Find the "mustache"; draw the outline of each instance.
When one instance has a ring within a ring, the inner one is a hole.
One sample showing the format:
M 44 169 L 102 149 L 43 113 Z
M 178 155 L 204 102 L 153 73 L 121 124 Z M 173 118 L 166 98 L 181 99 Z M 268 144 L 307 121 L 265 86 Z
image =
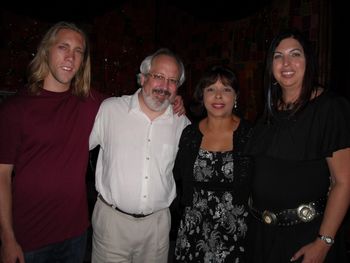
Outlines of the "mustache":
M 162 89 L 156 88 L 152 90 L 152 93 L 155 94 L 160 95 L 169 96 L 172 94 L 167 90 Z

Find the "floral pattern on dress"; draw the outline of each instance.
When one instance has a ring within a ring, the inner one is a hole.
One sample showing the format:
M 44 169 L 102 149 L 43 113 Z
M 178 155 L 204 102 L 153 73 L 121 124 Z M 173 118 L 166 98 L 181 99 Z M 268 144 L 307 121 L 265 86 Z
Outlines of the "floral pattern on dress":
M 235 193 L 226 188 L 213 190 L 211 189 L 201 188 L 196 186 L 194 190 L 192 206 L 186 207 L 179 227 L 175 250 L 175 262 L 190 262 L 223 263 L 227 262 L 234 263 L 243 262 L 245 250 L 244 242 L 247 231 L 247 222 L 248 212 L 246 206 L 236 201 Z M 235 166 L 232 151 L 224 152 L 212 152 L 200 149 L 194 165 L 194 177 L 196 182 L 205 182 L 210 183 L 214 181 L 217 185 L 234 182 L 235 176 L 240 176 L 235 174 Z

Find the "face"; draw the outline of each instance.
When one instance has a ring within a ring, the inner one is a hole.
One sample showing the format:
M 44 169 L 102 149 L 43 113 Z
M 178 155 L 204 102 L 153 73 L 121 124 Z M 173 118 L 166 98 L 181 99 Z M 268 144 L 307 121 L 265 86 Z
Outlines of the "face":
M 273 56 L 273 66 L 272 71 L 275 78 L 282 88 L 283 89 L 288 89 L 301 90 L 304 75 L 305 71 L 306 61 L 303 48 L 297 40 L 293 38 L 287 38 L 282 40 L 278 46 L 277 46 Z
M 153 59 L 151 66 L 149 74 L 143 75 L 142 74 L 141 79 L 142 91 L 143 99 L 147 107 L 154 111 L 163 111 L 167 108 L 169 104 L 174 102 L 176 95 L 178 85 L 178 81 L 180 78 L 180 70 L 178 65 L 176 61 L 173 57 L 165 55 L 159 55 Z
M 203 102 L 209 116 L 210 115 L 220 117 L 227 117 L 232 115 L 232 111 L 237 97 L 235 90 L 230 86 L 224 85 L 219 78 L 215 83 L 203 89 Z
M 56 36 L 56 40 L 49 50 L 48 61 L 49 73 L 45 80 L 44 88 L 59 90 L 68 90 L 70 86 L 72 80 L 81 66 L 84 54 L 84 39 L 82 35 L 75 31 L 67 29 L 61 29 Z

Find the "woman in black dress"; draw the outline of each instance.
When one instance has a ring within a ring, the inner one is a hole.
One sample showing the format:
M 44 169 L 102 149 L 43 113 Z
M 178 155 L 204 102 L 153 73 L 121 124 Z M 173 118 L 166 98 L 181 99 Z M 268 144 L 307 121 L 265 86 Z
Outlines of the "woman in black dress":
M 266 103 L 264 115 L 257 123 L 251 140 L 247 148 L 247 153 L 253 154 L 255 163 L 255 172 L 253 177 L 251 211 L 255 218 L 249 230 L 251 239 L 252 257 L 254 263 L 317 262 L 346 262 L 344 231 L 342 224 L 348 208 L 350 200 L 350 108 L 348 101 L 315 84 L 316 76 L 315 60 L 310 46 L 298 31 L 287 31 L 274 38 L 268 51 L 265 75 Z
M 198 123 L 191 124 L 185 128 L 180 139 L 179 148 L 174 168 L 174 175 L 177 181 L 177 188 L 183 190 L 179 194 L 181 204 L 184 209 L 178 232 L 174 258 L 175 262 L 208 262 L 212 263 L 237 262 L 245 262 L 246 247 L 247 220 L 249 213 L 247 207 L 249 178 L 250 172 L 250 159 L 243 155 L 242 151 L 247 141 L 251 128 L 250 124 L 233 113 L 237 107 L 238 89 L 238 82 L 234 73 L 228 67 L 216 66 L 209 69 L 201 79 L 195 92 L 195 97 L 202 103 L 208 116 Z

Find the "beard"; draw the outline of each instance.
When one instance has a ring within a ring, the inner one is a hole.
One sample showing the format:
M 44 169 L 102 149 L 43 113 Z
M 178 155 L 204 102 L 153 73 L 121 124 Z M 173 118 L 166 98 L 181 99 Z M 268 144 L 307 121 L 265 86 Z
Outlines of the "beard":
M 143 99 L 146 105 L 152 110 L 158 112 L 164 111 L 170 104 L 170 100 L 169 100 L 171 95 L 168 97 L 163 100 L 165 101 L 161 101 L 155 97 L 157 96 L 153 97 L 153 91 L 152 94 L 146 94 L 146 93 L 142 87 L 142 93 Z

